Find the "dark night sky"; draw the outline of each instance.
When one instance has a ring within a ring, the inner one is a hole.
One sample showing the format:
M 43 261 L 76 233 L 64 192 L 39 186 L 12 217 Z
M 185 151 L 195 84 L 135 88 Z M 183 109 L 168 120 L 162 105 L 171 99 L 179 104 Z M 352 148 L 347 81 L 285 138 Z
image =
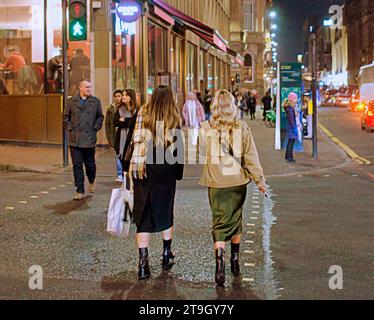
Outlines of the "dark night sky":
M 278 14 L 275 21 L 278 26 L 277 34 L 278 50 L 278 57 L 281 62 L 296 62 L 297 54 L 303 54 L 303 33 L 302 31 L 304 22 L 308 16 L 316 14 L 328 14 L 328 10 L 331 5 L 338 4 L 342 4 L 345 0 L 273 0 L 273 8 Z

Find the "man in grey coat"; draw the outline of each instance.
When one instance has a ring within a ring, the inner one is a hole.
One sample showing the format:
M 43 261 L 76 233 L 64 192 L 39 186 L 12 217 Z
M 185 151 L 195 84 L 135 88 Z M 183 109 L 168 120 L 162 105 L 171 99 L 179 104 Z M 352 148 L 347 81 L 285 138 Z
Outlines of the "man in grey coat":
M 84 200 L 85 194 L 83 163 L 85 166 L 86 172 L 89 182 L 89 192 L 94 194 L 95 190 L 96 167 L 95 160 L 95 155 L 97 139 L 97 132 L 102 128 L 104 117 L 100 100 L 91 95 L 92 87 L 90 80 L 82 80 L 79 84 L 79 94 L 69 99 L 68 103 L 63 115 L 64 128 L 68 133 L 68 140 L 72 159 L 75 184 L 77 192 L 73 200 Z

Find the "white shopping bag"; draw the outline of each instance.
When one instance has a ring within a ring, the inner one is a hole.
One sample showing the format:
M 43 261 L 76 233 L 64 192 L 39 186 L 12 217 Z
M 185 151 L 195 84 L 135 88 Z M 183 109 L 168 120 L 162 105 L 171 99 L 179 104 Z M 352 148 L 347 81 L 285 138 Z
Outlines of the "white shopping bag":
M 130 187 L 126 188 L 125 184 L 128 179 L 126 179 L 121 189 L 113 189 L 111 197 L 108 211 L 107 222 L 107 232 L 114 236 L 122 238 L 127 238 L 129 234 L 129 230 L 133 219 L 132 215 L 133 205 L 133 192 Z

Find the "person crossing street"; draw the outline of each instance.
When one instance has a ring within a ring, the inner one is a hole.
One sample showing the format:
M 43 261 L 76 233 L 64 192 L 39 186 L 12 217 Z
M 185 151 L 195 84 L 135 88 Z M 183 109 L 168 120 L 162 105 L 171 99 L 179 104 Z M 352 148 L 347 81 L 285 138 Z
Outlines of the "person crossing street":
M 85 167 L 89 183 L 89 193 L 95 193 L 96 166 L 95 157 L 97 138 L 97 132 L 103 127 L 104 116 L 102 110 L 101 102 L 98 98 L 91 95 L 92 87 L 90 80 L 85 79 L 80 81 L 78 94 L 70 99 L 63 114 L 63 120 L 64 128 L 67 132 L 73 166 L 73 169 L 76 192 L 74 199 L 78 201 L 85 199 L 85 179 L 84 177 L 83 164 Z

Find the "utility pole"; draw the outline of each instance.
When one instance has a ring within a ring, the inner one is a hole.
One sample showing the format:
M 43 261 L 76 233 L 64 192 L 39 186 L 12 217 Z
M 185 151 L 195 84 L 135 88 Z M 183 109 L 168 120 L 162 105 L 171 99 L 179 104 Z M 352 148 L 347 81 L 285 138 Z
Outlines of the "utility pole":
M 317 59 L 317 53 L 316 34 L 314 31 L 311 36 L 312 40 L 312 91 L 313 113 L 313 160 L 317 160 L 318 156 L 318 125 L 317 127 L 318 116 L 317 111 L 318 113 L 317 106 L 317 73 L 316 69 Z
M 63 67 L 63 87 L 62 110 L 63 113 L 68 102 L 68 66 L 67 68 L 68 62 L 68 50 L 67 27 L 67 0 L 62 0 L 62 45 Z M 68 166 L 68 143 L 67 139 L 66 132 L 63 126 L 63 130 L 63 166 Z

